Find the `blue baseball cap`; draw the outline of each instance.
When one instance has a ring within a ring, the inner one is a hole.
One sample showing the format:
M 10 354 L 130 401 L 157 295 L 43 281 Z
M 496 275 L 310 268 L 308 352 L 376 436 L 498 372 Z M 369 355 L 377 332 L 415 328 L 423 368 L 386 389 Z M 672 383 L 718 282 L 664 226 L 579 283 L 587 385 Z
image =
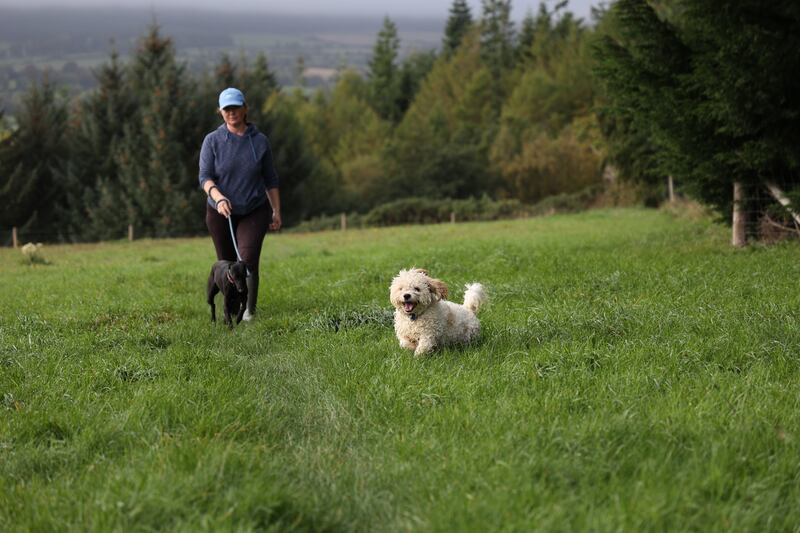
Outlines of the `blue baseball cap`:
M 219 108 L 223 109 L 228 106 L 245 106 L 245 101 L 244 94 L 239 90 L 235 88 L 227 88 L 221 92 L 219 96 Z

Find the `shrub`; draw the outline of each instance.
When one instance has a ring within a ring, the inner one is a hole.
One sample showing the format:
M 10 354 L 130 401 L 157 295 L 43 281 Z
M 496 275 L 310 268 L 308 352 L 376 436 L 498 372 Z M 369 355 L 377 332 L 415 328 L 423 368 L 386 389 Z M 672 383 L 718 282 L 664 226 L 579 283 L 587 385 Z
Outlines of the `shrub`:
M 341 228 L 341 213 L 334 215 L 323 215 L 309 219 L 286 230 L 290 232 L 310 232 L 332 230 L 337 230 Z M 346 214 L 347 228 L 361 228 L 365 227 L 363 220 L 363 216 L 357 213 Z
M 596 205 L 604 190 L 602 185 L 592 185 L 572 194 L 561 194 L 549 197 L 534 205 L 527 205 L 515 199 L 493 200 L 486 195 L 479 198 L 455 199 L 435 199 L 416 197 L 405 198 L 377 206 L 363 215 L 352 213 L 347 215 L 347 228 L 378 227 L 411 224 L 436 224 L 450 221 L 453 214 L 457 222 L 474 221 L 488 221 L 551 214 L 559 212 L 574 212 L 588 209 Z M 332 230 L 341 229 L 341 215 L 326 215 L 306 221 L 288 230 L 293 232 Z

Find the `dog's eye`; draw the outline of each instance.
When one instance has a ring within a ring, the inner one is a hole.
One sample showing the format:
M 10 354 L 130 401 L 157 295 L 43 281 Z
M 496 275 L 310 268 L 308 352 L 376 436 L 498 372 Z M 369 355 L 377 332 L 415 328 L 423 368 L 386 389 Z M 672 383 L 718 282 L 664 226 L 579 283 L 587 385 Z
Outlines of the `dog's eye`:
M 420 291 L 419 287 L 414 287 L 414 289 L 417 293 L 418 292 Z

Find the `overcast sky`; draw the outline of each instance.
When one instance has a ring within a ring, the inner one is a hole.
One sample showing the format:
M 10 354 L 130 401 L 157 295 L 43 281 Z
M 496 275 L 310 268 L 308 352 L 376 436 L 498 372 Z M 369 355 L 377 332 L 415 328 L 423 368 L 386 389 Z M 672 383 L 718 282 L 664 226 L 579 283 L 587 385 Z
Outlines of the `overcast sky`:
M 9 0 L 0 0 L 0 7 L 57 7 L 77 6 L 105 7 L 118 6 L 147 8 L 155 10 L 175 8 L 219 10 L 246 13 L 250 11 L 266 12 L 350 15 L 354 14 L 399 17 L 413 16 L 446 18 L 453 0 L 203 0 Z M 541 0 L 512 0 L 514 19 L 521 19 L 529 10 L 535 13 Z M 569 0 L 569 9 L 578 16 L 589 19 L 590 5 L 597 5 L 599 0 Z M 468 0 L 474 18 L 479 18 L 481 7 L 481 0 Z M 559 0 L 543 0 L 548 6 L 553 7 Z

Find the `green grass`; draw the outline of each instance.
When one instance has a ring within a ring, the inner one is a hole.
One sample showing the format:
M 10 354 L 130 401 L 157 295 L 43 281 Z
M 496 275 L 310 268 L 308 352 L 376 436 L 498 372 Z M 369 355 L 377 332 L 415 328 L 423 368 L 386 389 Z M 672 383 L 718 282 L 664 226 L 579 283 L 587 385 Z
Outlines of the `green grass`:
M 800 371 L 800 291 L 800 249 L 796 243 L 732 250 L 726 228 L 646 210 L 610 210 L 516 221 L 269 236 L 265 243 L 259 321 L 230 330 L 210 326 L 203 291 L 213 255 L 210 239 L 126 242 L 44 248 L 47 265 L 26 265 L 18 250 L 0 249 L 3 300 L 0 315 L 0 531 L 212 530 L 639 531 L 795 531 L 800 523 Z M 450 284 L 452 299 L 460 302 L 464 282 L 482 281 L 493 299 L 481 315 L 485 335 L 479 344 L 418 359 L 399 348 L 393 334 L 387 286 L 400 267 L 423 266 Z

